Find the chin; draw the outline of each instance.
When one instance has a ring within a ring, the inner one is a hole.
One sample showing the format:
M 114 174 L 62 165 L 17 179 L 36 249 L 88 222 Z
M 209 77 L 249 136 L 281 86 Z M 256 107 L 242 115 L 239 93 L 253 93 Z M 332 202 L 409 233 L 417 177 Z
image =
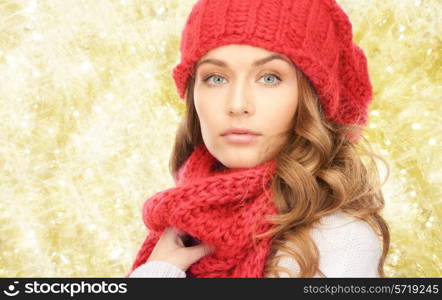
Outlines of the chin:
M 231 169 L 236 168 L 249 168 L 254 167 L 259 164 L 259 161 L 251 157 L 247 158 L 248 159 L 243 159 L 237 155 L 235 156 L 237 157 L 225 157 L 222 159 L 220 159 L 220 162 L 226 167 Z
M 208 149 L 217 160 L 224 166 L 230 169 L 237 168 L 251 168 L 256 166 L 261 163 L 262 160 L 258 157 L 258 150 L 254 147 L 247 148 L 235 147 L 226 147 L 220 146 L 216 147 L 210 147 L 209 145 Z M 215 148 L 216 150 L 211 151 Z

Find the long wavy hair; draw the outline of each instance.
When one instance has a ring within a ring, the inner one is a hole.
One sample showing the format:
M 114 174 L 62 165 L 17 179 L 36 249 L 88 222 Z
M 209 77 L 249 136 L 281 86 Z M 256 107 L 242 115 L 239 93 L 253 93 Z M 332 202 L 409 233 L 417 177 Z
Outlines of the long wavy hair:
M 280 272 L 286 272 L 291 277 L 314 277 L 318 272 L 322 277 L 326 277 L 319 268 L 319 252 L 317 247 L 309 233 L 310 228 L 322 217 L 339 209 L 366 222 L 374 229 L 384 246 L 378 268 L 379 277 L 385 277 L 383 267 L 389 249 L 390 235 L 388 225 L 380 214 L 385 205 L 381 188 L 389 176 L 389 167 L 387 162 L 373 151 L 369 143 L 362 134 L 357 145 L 349 139 L 349 134 L 363 131 L 360 126 L 339 124 L 329 121 L 326 117 L 316 94 L 309 80 L 300 69 L 296 68 L 299 102 L 291 127 L 287 133 L 287 141 L 275 156 L 276 164 L 276 171 L 271 183 L 273 199 L 279 214 L 267 217 L 274 224 L 273 229 L 256 237 L 270 236 L 272 240 L 270 254 L 264 269 L 266 276 L 280 277 Z M 194 94 L 195 74 L 193 73 L 188 82 L 185 95 L 186 105 L 185 113 L 177 131 L 169 165 L 170 171 L 175 180 L 179 169 L 195 148 L 203 142 L 199 120 L 194 104 Z M 296 260 L 300 268 L 300 274 L 293 274 L 288 269 L 278 265 L 279 259 L 288 256 Z M 387 168 L 387 175 L 384 182 L 380 183 L 378 170 L 374 158 L 382 159 Z M 298 247 L 287 247 L 287 242 L 293 242 Z M 283 255 L 276 256 L 277 250 L 282 250 Z

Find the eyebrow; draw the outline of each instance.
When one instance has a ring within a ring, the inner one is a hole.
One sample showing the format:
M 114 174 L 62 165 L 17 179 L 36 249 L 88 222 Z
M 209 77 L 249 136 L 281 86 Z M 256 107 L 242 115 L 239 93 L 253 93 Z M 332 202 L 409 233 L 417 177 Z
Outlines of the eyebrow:
M 266 63 L 270 61 L 278 59 L 286 62 L 290 65 L 292 63 L 282 56 L 277 54 L 276 54 L 260 59 L 252 63 L 252 67 L 257 67 Z M 197 63 L 196 68 L 205 63 L 208 63 L 216 65 L 222 67 L 229 67 L 229 65 L 223 61 L 216 59 L 206 59 Z

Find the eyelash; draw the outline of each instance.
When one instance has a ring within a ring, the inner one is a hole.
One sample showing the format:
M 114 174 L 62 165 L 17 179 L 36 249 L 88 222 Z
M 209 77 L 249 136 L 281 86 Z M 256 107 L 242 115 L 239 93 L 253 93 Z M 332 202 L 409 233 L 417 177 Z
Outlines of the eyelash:
M 263 76 L 271 75 L 275 77 L 279 80 L 279 82 L 274 84 L 269 84 L 270 87 L 275 87 L 279 85 L 282 81 L 280 77 L 277 75 L 273 73 L 265 73 L 259 78 L 265 77 Z M 218 76 L 223 77 L 223 76 L 219 74 L 214 73 L 205 77 L 203 80 L 204 83 L 208 83 L 207 82 L 210 78 L 214 76 Z M 207 84 L 211 87 L 216 86 L 216 85 L 211 84 Z

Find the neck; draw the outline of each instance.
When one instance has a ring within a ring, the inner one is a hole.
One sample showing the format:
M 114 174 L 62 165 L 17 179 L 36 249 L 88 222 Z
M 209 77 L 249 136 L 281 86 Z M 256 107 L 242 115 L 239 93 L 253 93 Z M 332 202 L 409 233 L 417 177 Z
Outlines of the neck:
M 213 171 L 220 171 L 229 169 L 220 162 L 217 159 L 217 162 L 213 165 L 212 170 Z

